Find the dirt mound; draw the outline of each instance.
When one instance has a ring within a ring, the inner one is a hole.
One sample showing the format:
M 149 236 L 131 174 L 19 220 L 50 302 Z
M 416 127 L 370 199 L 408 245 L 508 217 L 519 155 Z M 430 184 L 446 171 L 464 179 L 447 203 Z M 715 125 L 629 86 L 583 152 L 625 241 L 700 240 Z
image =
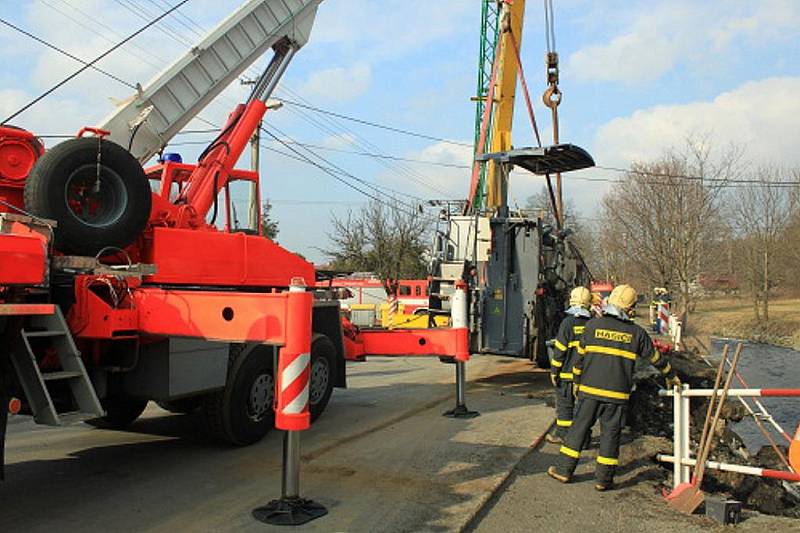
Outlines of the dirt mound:
M 703 487 L 708 492 L 723 493 L 743 502 L 746 507 L 765 513 L 800 518 L 800 500 L 796 495 L 799 491 L 785 489 L 780 481 L 708 469 Z M 637 372 L 636 389 L 631 396 L 629 422 L 631 429 L 634 433 L 672 439 L 673 433 L 672 397 L 659 397 L 658 392 L 663 382 L 650 371 Z M 714 436 L 709 456 L 711 460 L 783 470 L 784 466 L 771 447 L 764 447 L 754 455 L 748 452 L 739 436 L 730 427 L 732 423 L 742 420 L 748 413 L 738 401 L 727 401 L 724 407 L 719 421 L 713 431 Z M 694 388 L 713 388 L 715 370 L 710 368 L 695 355 L 684 353 L 672 353 L 672 364 L 683 382 Z M 691 410 L 692 422 L 692 450 L 696 449 L 702 431 L 709 400 L 692 400 Z M 662 464 L 664 469 L 671 470 L 672 465 Z

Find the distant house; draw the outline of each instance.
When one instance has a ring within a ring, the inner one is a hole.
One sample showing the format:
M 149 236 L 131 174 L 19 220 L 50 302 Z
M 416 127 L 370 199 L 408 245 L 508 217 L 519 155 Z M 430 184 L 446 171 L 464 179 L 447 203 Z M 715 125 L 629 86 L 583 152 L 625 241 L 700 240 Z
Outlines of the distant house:
M 702 291 L 709 293 L 718 293 L 729 294 L 738 291 L 739 289 L 738 281 L 736 276 L 732 274 L 701 274 L 697 281 Z

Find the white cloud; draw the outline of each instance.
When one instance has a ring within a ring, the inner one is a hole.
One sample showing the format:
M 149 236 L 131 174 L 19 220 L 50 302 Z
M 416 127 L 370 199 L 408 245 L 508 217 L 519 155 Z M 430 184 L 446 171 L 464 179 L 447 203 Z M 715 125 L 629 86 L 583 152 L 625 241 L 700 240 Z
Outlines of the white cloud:
M 606 44 L 600 45 L 591 45 L 578 50 L 569 57 L 568 67 L 571 75 L 580 80 L 639 82 L 647 82 L 659 78 L 673 67 L 680 52 L 679 45 L 662 35 L 648 35 L 644 32 L 633 31 L 616 37 Z
M 347 68 L 337 67 L 314 71 L 301 86 L 300 91 L 306 97 L 328 101 L 346 101 L 354 99 L 367 91 L 371 82 L 371 67 L 364 63 L 357 63 Z
M 463 168 L 417 164 L 417 168 L 424 171 L 425 175 L 430 178 L 426 181 L 431 187 L 427 187 L 419 184 L 415 186 L 418 193 L 426 197 L 437 194 L 447 193 L 447 197 L 463 198 L 467 197 L 471 174 L 471 170 Z M 473 150 L 471 146 L 441 142 L 437 142 L 415 153 L 409 154 L 409 158 L 449 165 L 468 166 L 472 164 L 473 156 Z M 468 141 L 459 141 L 468 145 Z
M 338 45 L 340 49 L 350 47 L 353 53 L 369 62 L 389 60 L 408 55 L 435 42 L 451 38 L 455 33 L 475 31 L 469 22 L 477 23 L 478 8 L 474 3 L 465 1 L 431 2 L 426 0 L 346 0 L 335 2 L 325 2 L 321 5 L 312 40 L 318 45 Z
M 690 135 L 710 133 L 716 147 L 731 143 L 743 145 L 749 157 L 760 160 L 775 161 L 788 164 L 800 164 L 800 153 L 796 150 L 800 139 L 796 119 L 800 114 L 800 77 L 781 77 L 748 82 L 730 91 L 722 93 L 710 101 L 702 101 L 679 105 L 656 106 L 648 109 L 638 110 L 629 116 L 614 119 L 599 128 L 593 144 L 593 152 L 598 164 L 614 164 L 627 165 L 634 161 L 658 157 L 668 148 L 681 146 Z
M 356 145 L 356 138 L 353 134 L 347 133 L 342 133 L 335 135 L 331 135 L 324 138 L 321 143 L 323 147 L 334 149 L 345 149 Z
M 604 42 L 587 45 L 570 54 L 566 64 L 570 78 L 586 81 L 614 81 L 624 83 L 644 83 L 657 80 L 683 62 L 707 68 L 712 55 L 715 63 L 737 60 L 736 48 L 744 38 L 753 44 L 762 45 L 782 39 L 797 38 L 800 27 L 800 3 L 792 0 L 766 0 L 755 3 L 741 0 L 707 3 L 689 2 L 685 0 L 662 0 L 654 5 L 650 2 L 638 12 L 633 12 L 624 32 L 614 35 Z

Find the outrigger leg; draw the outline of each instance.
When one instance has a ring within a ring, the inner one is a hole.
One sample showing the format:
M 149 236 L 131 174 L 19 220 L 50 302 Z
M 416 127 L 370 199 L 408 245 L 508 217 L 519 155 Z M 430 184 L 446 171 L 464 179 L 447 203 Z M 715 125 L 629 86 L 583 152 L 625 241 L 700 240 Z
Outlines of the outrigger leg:
M 467 284 L 461 280 L 456 283 L 451 306 L 452 328 L 459 332 L 458 345 L 455 356 L 455 365 L 456 406 L 442 415 L 453 418 L 473 418 L 479 416 L 479 412 L 469 410 L 465 403 L 466 373 L 465 364 L 469 357 L 468 301 Z

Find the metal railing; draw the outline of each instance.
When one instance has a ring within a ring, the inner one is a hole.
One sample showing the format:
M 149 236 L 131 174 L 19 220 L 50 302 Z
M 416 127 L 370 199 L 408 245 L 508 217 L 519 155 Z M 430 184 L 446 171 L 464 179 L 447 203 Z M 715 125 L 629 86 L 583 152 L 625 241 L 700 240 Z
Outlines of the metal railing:
M 673 477 L 673 486 L 691 482 L 690 466 L 696 466 L 697 460 L 691 457 L 690 448 L 690 426 L 691 422 L 690 409 L 690 398 L 695 397 L 710 397 L 716 392 L 712 389 L 692 389 L 685 384 L 670 390 L 660 390 L 659 396 L 673 396 L 673 422 L 674 426 L 673 445 L 673 455 L 660 454 L 656 457 L 658 461 L 674 464 Z M 717 470 L 728 471 L 792 482 L 800 482 L 800 472 L 774 470 L 744 465 L 731 464 L 714 461 L 706 461 L 706 467 Z M 727 396 L 736 397 L 800 397 L 800 389 L 791 389 L 765 388 L 761 389 L 748 388 L 727 390 Z M 723 391 L 718 389 L 717 396 L 723 396 Z

